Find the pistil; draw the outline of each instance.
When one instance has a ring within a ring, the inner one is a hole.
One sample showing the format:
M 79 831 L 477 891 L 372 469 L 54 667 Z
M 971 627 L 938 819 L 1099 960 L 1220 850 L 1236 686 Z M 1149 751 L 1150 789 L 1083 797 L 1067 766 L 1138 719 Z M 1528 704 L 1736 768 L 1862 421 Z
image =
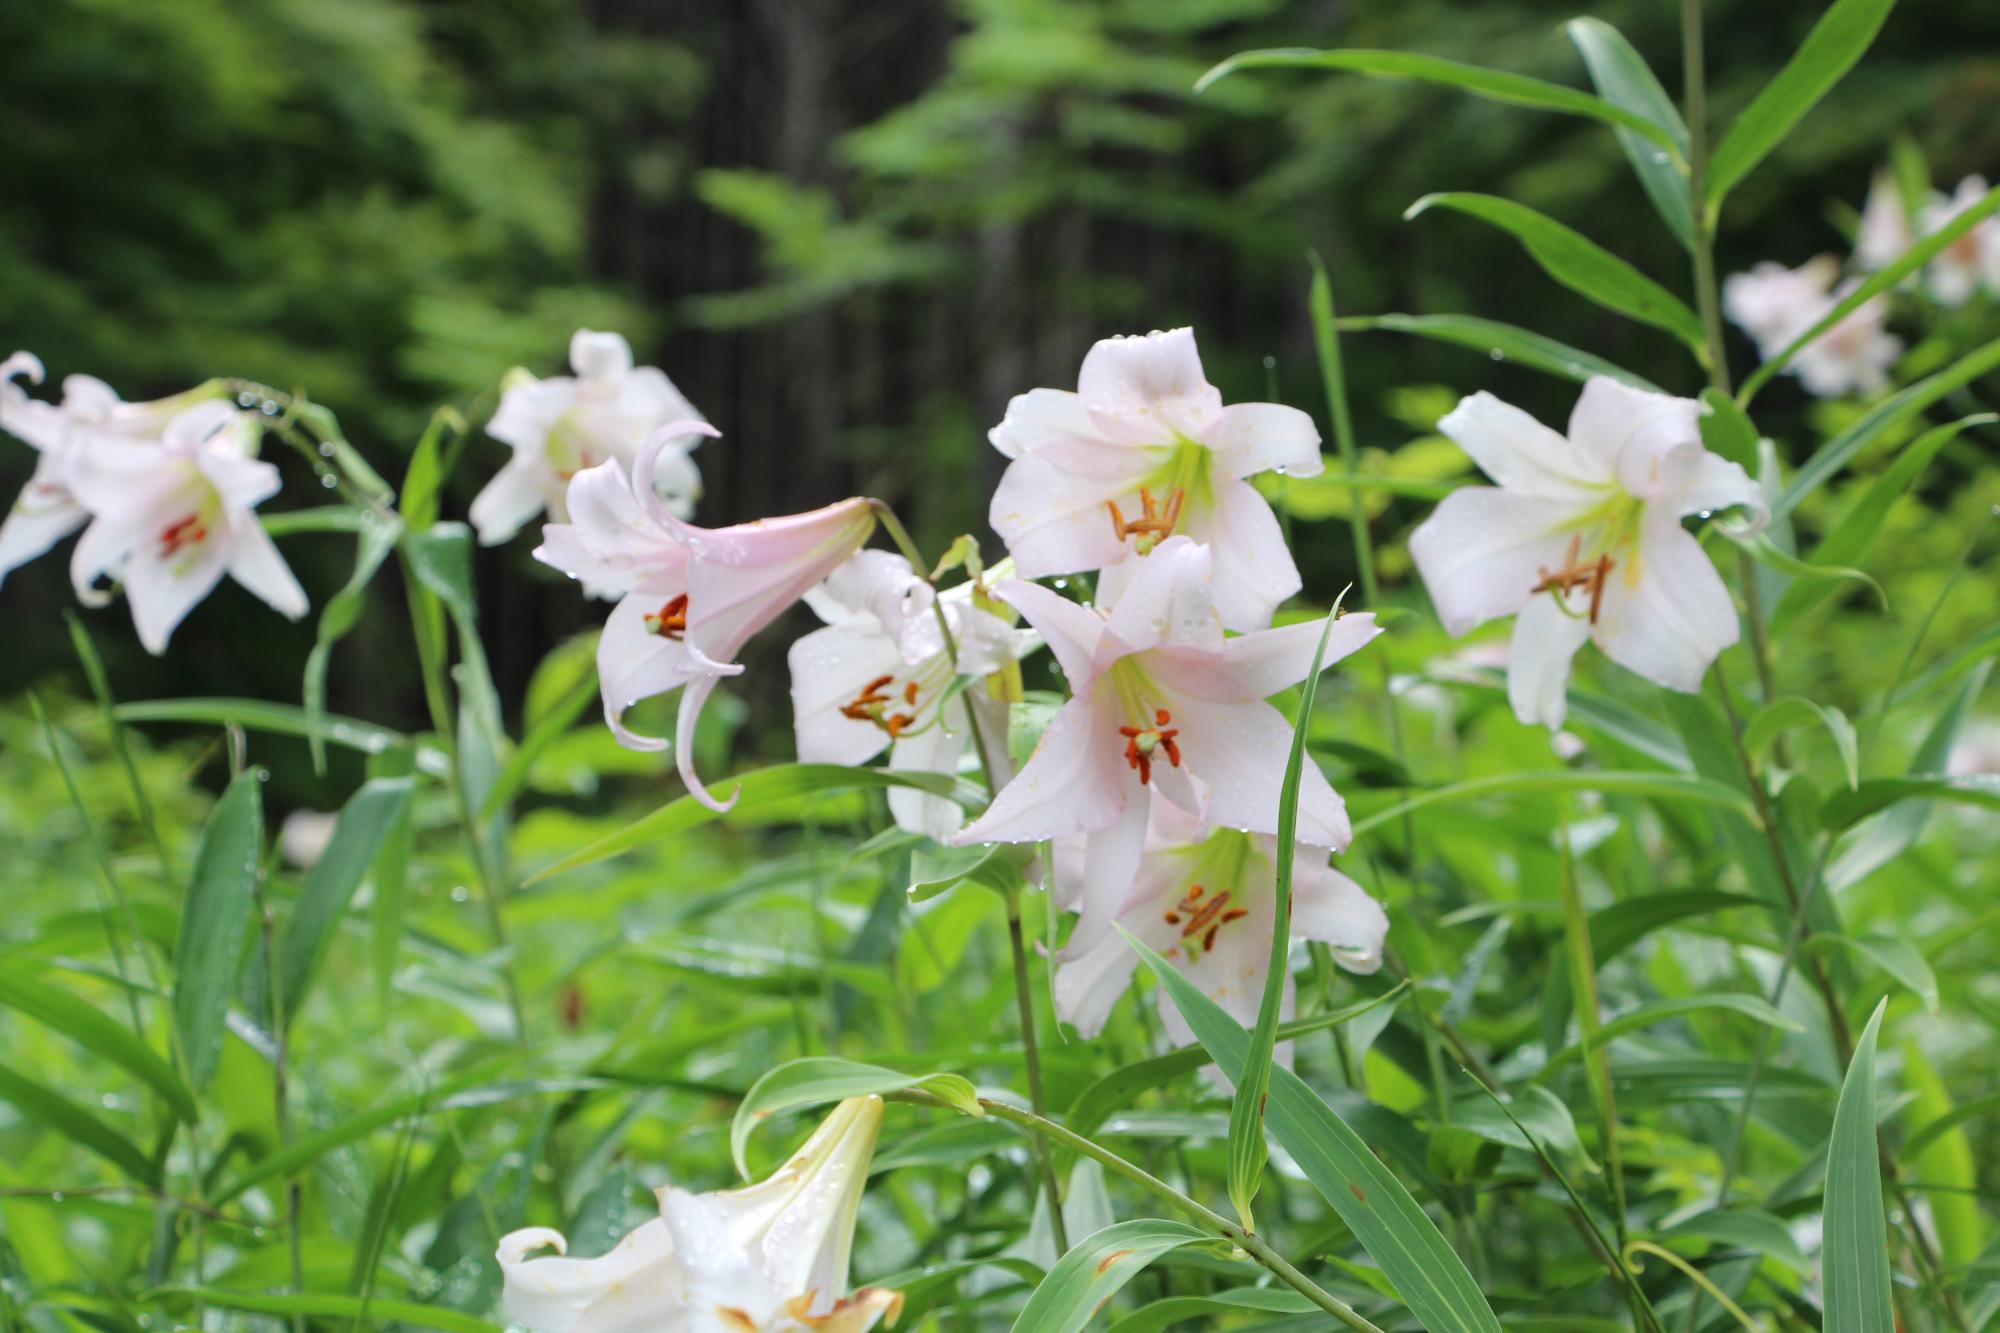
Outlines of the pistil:
M 1155 710 L 1152 727 L 1121 726 L 1118 733 L 1127 739 L 1125 757 L 1129 767 L 1137 771 L 1143 785 L 1150 782 L 1153 759 L 1156 752 L 1163 750 L 1173 767 L 1180 767 L 1181 753 L 1177 741 L 1178 729 L 1170 727 L 1172 716 L 1169 710 L 1161 708 Z

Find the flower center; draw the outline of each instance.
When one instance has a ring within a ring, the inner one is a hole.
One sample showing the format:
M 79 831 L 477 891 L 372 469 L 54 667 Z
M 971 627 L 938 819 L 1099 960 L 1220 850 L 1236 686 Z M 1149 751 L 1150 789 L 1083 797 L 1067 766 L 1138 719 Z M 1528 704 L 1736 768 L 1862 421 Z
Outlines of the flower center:
M 643 618 L 649 633 L 677 642 L 683 639 L 688 626 L 688 615 L 689 599 L 687 594 L 679 594 L 664 604 L 658 612 L 648 614 Z
M 208 536 L 208 528 L 198 513 L 189 515 L 167 526 L 161 531 L 159 558 L 163 560 L 172 559 L 183 551 L 200 545 Z
M 1586 588 L 1589 594 L 1588 617 L 1591 624 L 1597 624 L 1606 580 L 1615 562 L 1608 553 L 1601 553 L 1593 560 L 1580 560 L 1582 534 L 1572 536 L 1563 567 L 1553 571 L 1538 566 L 1539 581 L 1530 589 L 1532 593 L 1552 592 L 1565 610 L 1569 610 L 1566 594 Z
M 907 680 L 898 695 L 884 694 L 883 690 L 894 683 L 894 675 L 882 675 L 872 680 L 847 704 L 840 707 L 841 714 L 849 719 L 873 723 L 887 733 L 892 739 L 901 737 L 915 722 L 920 689 L 917 679 Z M 898 696 L 910 711 L 893 711 Z
M 1135 535 L 1138 539 L 1136 547 L 1138 555 L 1147 555 L 1162 540 L 1171 534 L 1179 519 L 1186 495 L 1185 488 L 1177 486 L 1168 495 L 1162 510 L 1149 487 L 1140 487 L 1142 516 L 1127 521 L 1114 498 L 1106 501 L 1116 537 L 1121 542 Z
M 1181 753 L 1177 740 L 1178 730 L 1169 726 L 1173 717 L 1168 709 L 1159 708 L 1154 711 L 1153 724 L 1149 727 L 1127 725 L 1119 728 L 1119 734 L 1128 739 L 1124 754 L 1129 767 L 1138 772 L 1142 785 L 1150 782 L 1153 758 L 1156 752 L 1163 751 L 1173 767 L 1180 767 Z
M 1190 885 L 1184 897 L 1175 906 L 1164 913 L 1164 923 L 1180 927 L 1183 947 L 1192 962 L 1202 953 L 1212 950 L 1218 933 L 1224 925 L 1248 916 L 1248 909 L 1230 905 L 1234 895 L 1233 890 L 1225 890 L 1208 897 L 1203 885 L 1196 883 Z

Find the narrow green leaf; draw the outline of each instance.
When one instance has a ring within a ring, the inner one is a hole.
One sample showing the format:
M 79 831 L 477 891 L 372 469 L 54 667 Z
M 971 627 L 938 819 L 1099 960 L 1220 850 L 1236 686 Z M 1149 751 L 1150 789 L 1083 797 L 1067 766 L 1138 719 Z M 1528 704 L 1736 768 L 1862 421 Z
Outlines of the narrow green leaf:
M 1933 1015 L 1939 1011 L 1939 990 L 1934 971 L 1920 950 L 1908 940 L 1892 935 L 1879 933 L 1857 936 L 1828 932 L 1816 932 L 1809 941 L 1809 946 L 1823 951 L 1838 947 L 1855 953 L 1884 972 L 1918 997 Z
M 1731 537 L 1738 547 L 1746 552 L 1760 564 L 1796 579 L 1817 582 L 1840 580 L 1858 583 L 1872 590 L 1883 609 L 1888 607 L 1887 594 L 1878 581 L 1864 571 L 1855 568 L 1824 565 L 1802 559 L 1776 546 L 1764 532 L 1750 537 Z
M 1817 566 L 1838 566 L 1858 562 L 1866 554 L 1896 501 L 1908 492 L 1938 452 L 1966 428 L 2000 422 L 2000 414 L 1978 413 L 1932 429 L 1899 451 L 1893 462 L 1815 548 L 1810 559 Z M 1838 590 L 1823 580 L 1796 583 L 1786 589 L 1772 613 L 1770 634 L 1778 639 L 1798 618 Z
M 1339 605 L 1326 617 L 1311 668 L 1301 685 L 1291 744 L 1279 798 L 1272 940 L 1258 1016 L 1243 1074 L 1237 1079 L 1230 1118 L 1228 1193 L 1245 1230 L 1256 1232 L 1252 1206 L 1267 1158 L 1263 1118 L 1286 983 L 1290 981 L 1290 958 L 1293 874 L 1297 848 L 1297 816 L 1313 703 L 1331 632 L 1339 616 Z
M 1213 1241 L 1213 1237 L 1186 1223 L 1162 1219 L 1140 1219 L 1113 1224 L 1077 1242 L 1038 1285 L 1012 1326 L 1014 1333 L 1079 1333 L 1120 1289 L 1158 1256 L 1186 1245 Z
M 403 934 L 408 871 L 414 837 L 412 813 L 414 799 L 406 801 L 382 837 L 373 868 L 374 887 L 370 909 L 370 956 L 378 1006 L 386 1009 Z M 370 763 L 371 777 L 387 781 L 409 778 L 415 773 L 416 748 L 405 744 L 373 758 Z
M 1547 1088 L 1536 1083 L 1516 1088 L 1505 1102 L 1492 1090 L 1481 1085 L 1476 1092 L 1453 1106 L 1451 1127 L 1466 1130 L 1485 1141 L 1573 1161 L 1583 1160 L 1593 1172 L 1599 1168 L 1588 1158 L 1569 1107 Z
M 344 805 L 327 848 L 306 875 L 302 891 L 278 944 L 276 968 L 283 1013 L 289 1023 L 300 1011 L 338 925 L 391 829 L 404 817 L 412 793 L 414 778 L 370 779 Z
M 1565 25 L 1565 31 L 1582 56 L 1594 86 L 1605 101 L 1648 119 L 1674 139 L 1684 160 L 1687 152 L 1688 132 L 1676 106 L 1637 50 L 1613 26 L 1594 18 L 1576 18 Z M 1682 246 L 1692 251 L 1695 239 L 1694 218 L 1688 179 L 1683 164 L 1629 128 L 1619 125 L 1614 132 L 1654 207 Z
M 489 819 L 524 789 L 536 764 L 549 748 L 564 736 L 599 696 L 598 681 L 594 669 L 583 671 L 545 713 L 528 725 L 520 743 L 510 755 L 488 794 L 479 814 Z
M 132 1141 L 88 1109 L 57 1092 L 14 1071 L 5 1063 L 0 1061 L 0 1100 L 12 1105 L 23 1118 L 38 1123 L 109 1162 L 132 1179 L 150 1187 L 157 1187 L 160 1179 L 158 1168 Z
M 305 739 L 312 734 L 312 725 L 301 707 L 253 699 L 209 697 L 136 701 L 117 705 L 115 715 L 122 722 L 156 722 L 208 725 L 238 725 L 250 730 Z M 366 721 L 330 714 L 324 720 L 323 735 L 331 743 L 369 755 L 377 755 L 411 740 L 405 734 Z M 448 762 L 442 751 L 426 745 L 419 754 L 420 769 L 430 775 L 443 777 L 448 771 Z
M 1841 1089 L 1828 1148 L 1822 1255 L 1826 1333 L 1895 1333 L 1884 1209 L 1880 1172 L 1874 1085 L 1874 1058 L 1886 1000 L 1876 1007 L 1863 1033 Z
M 1907 800 L 1946 801 L 2000 810 L 2000 776 L 1989 774 L 1939 774 L 1870 779 L 1851 790 L 1832 794 L 1821 806 L 1822 824 L 1831 830 L 1843 829 L 1878 811 Z
M 363 609 L 366 588 L 394 546 L 401 532 L 399 523 L 357 509 L 364 522 L 358 531 L 354 569 L 345 583 L 324 605 L 318 623 L 315 643 L 307 658 L 302 692 L 309 743 L 315 773 L 325 773 L 325 705 L 327 674 L 334 645 L 350 631 Z
M 1775 1260 L 1801 1275 L 1809 1273 L 1812 1266 L 1785 1221 L 1771 1213 L 1744 1209 L 1708 1211 L 1685 1219 L 1658 1232 L 1661 1238 L 1695 1237 L 1746 1251 Z
M 821 764 L 783 764 L 755 770 L 734 779 L 736 804 L 726 817 L 686 795 L 598 839 L 527 878 L 529 886 L 569 871 L 609 859 L 644 845 L 720 819 L 747 823 L 768 810 L 795 805 L 802 798 L 843 790 L 867 790 L 903 787 L 950 799 L 969 809 L 979 808 L 988 798 L 975 786 L 945 775 Z
M 1684 344 L 1701 364 L 1707 361 L 1706 339 L 1699 318 L 1683 301 L 1625 261 L 1572 229 L 1524 205 L 1492 195 L 1453 192 L 1424 195 L 1404 212 L 1407 221 L 1440 206 L 1473 216 L 1515 236 L 1551 279 L 1608 309 L 1672 334 Z
M 840 1101 L 852 1097 L 883 1094 L 921 1086 L 968 1114 L 982 1115 L 970 1084 L 955 1075 L 912 1075 L 878 1066 L 829 1057 L 806 1057 L 775 1066 L 760 1076 L 744 1095 L 731 1122 L 730 1153 L 739 1172 L 747 1181 L 750 1177 L 745 1151 L 750 1135 L 760 1123 L 779 1112 Z
M 443 407 L 436 411 L 412 454 L 398 501 L 398 508 L 405 524 L 414 531 L 427 530 L 437 519 L 442 488 L 451 468 L 443 447 L 446 434 L 462 439 L 468 425 L 456 408 Z
M 1308 1326 L 1325 1326 L 1325 1317 L 1313 1303 L 1295 1291 L 1277 1287 L 1240 1287 L 1202 1296 L 1177 1296 L 1154 1301 L 1112 1324 L 1107 1333 L 1154 1333 L 1171 1328 L 1212 1328 L 1216 1327 L 1274 1329 L 1279 1325 L 1268 1322 L 1246 1325 L 1217 1323 L 1230 1316 L 1240 1317 L 1259 1314 L 1300 1315 L 1314 1316 Z
M 1581 790 L 1726 807 L 1755 822 L 1756 813 L 1748 796 L 1709 779 L 1677 772 L 1577 769 L 1493 775 L 1426 790 L 1353 822 L 1356 835 L 1400 818 L 1404 813 L 1427 806 L 1501 794 Z
M 1915 1179 L 1935 1188 L 1925 1190 L 1939 1242 L 1940 1257 L 1947 1266 L 1976 1264 L 1987 1243 L 1988 1225 L 1980 1208 L 1978 1162 L 1967 1134 L 1949 1128 L 1935 1134 L 1912 1135 L 1901 1147 L 1901 1157 Z M 1901 1043 L 1902 1077 L 1914 1095 L 1908 1115 L 1935 1125 L 1953 1116 L 1952 1096 L 1942 1077 L 1916 1040 L 1907 1038 Z
M 263 851 L 262 772 L 254 769 L 238 774 L 215 807 L 200 839 L 184 906 L 175 957 L 174 1014 L 190 1082 L 197 1091 L 204 1088 L 215 1069 L 229 1004 L 235 993 L 249 938 L 251 907 Z
M 1709 410 L 1699 420 L 1704 444 L 1709 450 L 1741 466 L 1753 477 L 1759 472 L 1759 433 L 1743 407 L 1719 389 L 1711 387 L 1702 392 L 1699 399 Z
M 1405 1189 L 1360 1136 L 1290 1070 L 1275 1067 L 1265 1119 L 1272 1134 L 1354 1234 L 1429 1333 L 1497 1333 L 1501 1326 L 1463 1263 Z M 1158 954 L 1121 927 L 1120 932 L 1161 981 L 1191 1029 L 1226 1077 L 1240 1075 L 1248 1058 L 1250 1035 L 1224 1010 Z
M 1210 1062 L 1210 1056 L 1198 1043 L 1128 1064 L 1098 1078 L 1081 1092 L 1064 1117 L 1064 1126 L 1084 1139 L 1093 1136 L 1113 1114 L 1145 1092 L 1192 1073 Z M 1400 1004 L 1410 984 L 1406 979 L 1382 995 L 1281 1025 L 1277 1033 L 1279 1041 L 1288 1041 L 1347 1022 L 1384 1004 Z
M 1711 1012 L 1732 1012 L 1779 1031 L 1796 1032 L 1803 1030 L 1799 1024 L 1758 996 L 1745 993 L 1722 992 L 1714 994 L 1673 998 L 1649 1002 L 1605 1021 L 1597 1031 L 1596 1040 L 1600 1043 L 1689 1014 Z M 1573 1044 L 1551 1055 L 1537 1079 L 1581 1058 L 1583 1051 L 1581 1044 Z
M 70 992 L 28 977 L 25 962 L 16 962 L 0 970 L 0 1003 L 74 1040 L 86 1050 L 133 1075 L 153 1089 L 180 1120 L 192 1124 L 199 1115 L 193 1095 L 172 1067 L 138 1036 L 93 1005 Z
M 503 1333 L 500 1325 L 447 1307 L 416 1302 L 330 1293 L 260 1293 L 199 1286 L 172 1286 L 158 1291 L 184 1296 L 219 1308 L 274 1315 L 320 1316 L 330 1319 L 364 1321 L 371 1326 L 393 1323 L 440 1330 L 444 1333 Z
M 1827 482 L 1871 442 L 1946 396 L 2000 365 L 2000 337 L 1986 343 L 1951 365 L 1877 403 L 1845 430 L 1819 448 L 1794 474 L 1790 483 L 1772 504 L 1772 518 L 1778 521 L 1791 513 L 1806 496 Z
M 1348 49 L 1344 50 L 1276 49 L 1242 52 L 1220 63 L 1201 77 L 1196 86 L 1197 92 L 1240 69 L 1275 68 L 1348 70 L 1382 78 L 1415 80 L 1454 87 L 1480 97 L 1509 104 L 1589 118 L 1630 130 L 1678 158 L 1681 150 L 1672 135 L 1646 117 L 1579 90 L 1522 75 L 1479 67 L 1427 55 L 1397 51 Z
M 1606 376 L 1647 392 L 1664 392 L 1655 384 L 1596 355 L 1519 327 L 1475 316 L 1456 314 L 1416 315 L 1394 313 L 1371 316 L 1342 317 L 1335 322 L 1340 331 L 1387 331 L 1404 333 L 1481 351 L 1495 361 L 1510 361 L 1580 384 L 1595 376 Z
M 1876 814 L 1865 819 L 1841 837 L 1826 873 L 1829 892 L 1838 892 L 1897 859 L 1917 843 L 1930 817 L 1934 802 L 1920 796 L 1909 800 L 1898 799 Z M 1994 665 L 1984 658 L 1966 663 L 1967 677 L 1935 716 L 1910 763 L 1908 776 L 1920 780 L 1945 768 L 1954 745 L 1983 690 Z M 1846 794 L 1849 799 L 1861 800 L 1861 791 Z
M 2000 1090 L 1973 1099 L 1960 1105 L 1928 1122 L 1923 1128 L 1909 1137 L 1903 1145 L 1903 1153 L 1908 1158 L 1916 1158 L 1941 1137 L 1960 1127 L 1968 1121 L 2000 1110 Z
M 1851 790 L 1859 786 L 1858 737 L 1851 722 L 1841 710 L 1800 696 L 1787 696 L 1765 706 L 1751 720 L 1744 733 L 1744 747 L 1754 756 L 1761 756 L 1779 735 L 1802 725 L 1817 723 L 1824 727 L 1838 751 Z
M 1862 57 L 1893 7 L 1894 0 L 1835 0 L 1808 34 L 1800 48 L 1739 117 L 1715 149 L 1709 165 L 1705 206 L 1712 218 L 1729 191 L 1765 158 L 1812 108 Z
M 2000 186 L 1996 186 L 1978 201 L 1953 217 L 1951 221 L 1919 240 L 1897 260 L 1870 275 L 1746 379 L 1737 397 L 1746 406 L 1764 384 L 1781 371 L 1803 350 L 1867 302 L 1894 288 L 1967 232 L 2000 209 Z
M 273 538 L 303 534 L 340 533 L 356 534 L 363 532 L 380 520 L 370 512 L 345 503 L 259 515 L 260 526 Z

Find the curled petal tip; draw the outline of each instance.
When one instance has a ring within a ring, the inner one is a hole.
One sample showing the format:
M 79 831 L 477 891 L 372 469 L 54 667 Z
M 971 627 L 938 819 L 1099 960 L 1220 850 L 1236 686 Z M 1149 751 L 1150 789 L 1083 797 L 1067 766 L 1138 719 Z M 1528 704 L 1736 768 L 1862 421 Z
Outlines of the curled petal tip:
M 0 380 L 8 380 L 17 375 L 25 376 L 31 383 L 39 385 L 45 380 L 45 369 L 39 358 L 32 353 L 25 351 L 16 351 L 0 362 Z
M 498 1259 L 505 1264 L 518 1264 L 532 1251 L 551 1247 L 559 1257 L 566 1254 L 566 1238 L 560 1233 L 547 1227 L 528 1227 L 511 1232 L 501 1238 L 498 1249 Z

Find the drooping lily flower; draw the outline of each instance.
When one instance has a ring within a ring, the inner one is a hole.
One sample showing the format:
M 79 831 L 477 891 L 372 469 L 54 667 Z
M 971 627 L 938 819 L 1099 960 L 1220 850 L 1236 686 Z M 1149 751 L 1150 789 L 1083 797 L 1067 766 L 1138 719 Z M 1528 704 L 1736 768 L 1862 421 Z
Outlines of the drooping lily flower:
M 1082 362 L 1077 393 L 1039 388 L 1016 397 L 988 438 L 1011 461 L 990 503 L 990 525 L 1006 542 L 1023 579 L 1100 570 L 1099 600 L 1115 601 L 1141 558 L 1168 535 L 1183 534 L 1213 546 L 1216 574 L 1215 601 L 1227 629 L 1252 630 L 1267 627 L 1277 606 L 1300 589 L 1300 578 L 1271 507 L 1245 479 L 1273 468 L 1302 476 L 1320 472 L 1319 435 L 1306 413 L 1274 403 L 1223 405 L 1219 391 L 1206 381 L 1191 328 L 1098 341 Z
M 686 421 L 662 427 L 642 449 L 629 476 L 614 460 L 586 469 L 572 480 L 567 499 L 572 522 L 548 525 L 535 557 L 619 598 L 598 645 L 598 666 L 606 720 L 621 744 L 636 750 L 664 750 L 667 740 L 635 733 L 624 725 L 623 713 L 638 701 L 682 687 L 674 743 L 679 771 L 693 796 L 716 809 L 728 809 L 708 792 L 693 769 L 693 736 L 700 712 L 720 679 L 743 671 L 735 658 L 749 638 L 781 615 L 867 541 L 877 521 L 869 500 L 858 497 L 806 513 L 715 529 L 698 528 L 672 515 L 650 482 L 652 465 L 689 435 L 718 435 L 706 422 Z
M 1173 537 L 1147 556 L 1112 609 L 1085 608 L 1035 584 L 1014 580 L 999 584 L 994 595 L 1020 612 L 1048 643 L 1072 689 L 1021 772 L 999 792 L 986 813 L 951 840 L 960 845 L 985 841 L 1022 842 L 1089 834 L 1088 878 L 1106 883 L 1129 882 L 1138 866 L 1154 792 L 1210 824 L 1274 834 L 1293 725 L 1265 699 L 1306 677 L 1326 622 L 1314 621 L 1225 639 L 1211 588 L 1211 552 L 1186 537 Z M 1344 804 L 1314 764 L 1306 764 L 1300 795 L 1298 837 L 1319 846 L 1345 848 L 1352 834 Z M 1331 666 L 1379 634 L 1371 613 L 1344 616 L 1333 626 L 1323 665 Z
M 156 402 L 126 403 L 103 381 L 83 374 L 65 377 L 61 405 L 35 400 L 15 381 L 19 378 L 38 385 L 45 376 L 40 360 L 28 352 L 16 352 L 0 363 L 0 428 L 28 443 L 40 453 L 35 472 L 0 525 L 0 579 L 86 524 L 90 515 L 73 493 L 67 476 L 82 437 L 100 434 L 135 441 L 157 440 L 176 414 L 216 393 L 207 386 Z
M 565 1249 L 560 1233 L 533 1227 L 504 1237 L 497 1253 L 505 1280 L 502 1301 L 506 1317 L 538 1333 L 865 1333 L 886 1313 L 892 1322 L 901 1305 L 901 1294 L 874 1287 L 846 1294 L 853 1231 L 883 1113 L 879 1097 L 844 1100 L 799 1151 L 769 1179 L 744 1189 L 696 1195 L 673 1187 L 658 1191 L 662 1216 L 637 1228 L 601 1259 L 527 1258 L 537 1248 Z
M 1008 779 L 1006 705 L 990 696 L 978 678 L 1000 672 L 1038 645 L 1038 639 L 974 604 L 970 582 L 937 595 L 900 554 L 876 550 L 857 551 L 805 599 L 826 624 L 793 643 L 789 655 L 798 759 L 806 762 L 860 766 L 887 748 L 893 770 L 955 774 L 977 724 L 981 751 L 997 783 Z M 899 787 L 888 794 L 889 807 L 899 827 L 941 840 L 956 832 L 964 818 L 954 801 Z M 954 668 L 934 603 L 949 625 L 957 656 Z M 974 679 L 967 688 L 953 689 L 959 675 Z
M 575 375 L 537 379 L 523 374 L 507 387 L 487 431 L 515 452 L 475 499 L 469 514 L 482 544 L 502 544 L 544 509 L 556 522 L 566 521 L 565 500 L 569 480 L 583 471 L 611 460 L 628 469 L 651 434 L 666 424 L 703 418 L 660 369 L 634 366 L 630 344 L 619 334 L 579 330 L 573 337 L 569 356 Z M 682 434 L 677 445 L 660 451 L 652 481 L 666 507 L 682 518 L 690 517 L 701 490 L 700 473 L 688 452 L 696 442 Z
M 105 605 L 111 598 L 96 586 L 99 578 L 113 575 L 122 582 L 142 644 L 155 655 L 162 654 L 175 627 L 226 573 L 284 616 L 296 620 L 308 610 L 307 597 L 255 515 L 255 507 L 281 489 L 278 469 L 255 457 L 261 427 L 254 416 L 212 398 L 176 412 L 157 441 L 125 438 L 109 431 L 85 430 L 73 435 L 64 475 L 71 494 L 94 517 L 72 553 L 71 576 L 76 595 L 88 605 Z
M 1981 290 L 2000 296 L 2000 217 L 1988 216 L 1962 234 L 1929 262 L 1926 275 L 1928 289 L 1933 298 L 1945 306 L 1960 306 Z M 1951 197 L 1939 197 L 1919 211 L 1919 228 L 1925 236 L 1935 233 L 1987 194 L 1990 188 L 1982 176 L 1970 176 L 1962 180 Z
M 1169 802 L 1155 802 L 1137 877 L 1125 882 L 1091 881 L 1080 847 L 1058 845 L 1054 858 L 1056 891 L 1063 905 L 1086 916 L 1107 915 L 1182 969 L 1192 981 L 1248 1027 L 1256 1021 L 1268 970 L 1275 900 L 1277 839 L 1228 829 L 1207 829 Z M 1388 921 L 1380 905 L 1354 882 L 1328 865 L 1326 849 L 1299 845 L 1293 871 L 1292 938 L 1328 943 L 1341 967 L 1364 975 L 1379 970 Z M 1088 1037 L 1095 1036 L 1129 983 L 1137 958 L 1121 937 L 1079 924 L 1079 934 L 1097 940 L 1091 948 L 1065 951 L 1057 965 L 1055 991 L 1058 1014 Z M 1170 1007 L 1162 1010 L 1176 1043 L 1192 1039 L 1178 1013 Z M 1288 977 L 1283 994 L 1283 1017 L 1293 1016 L 1294 993 Z
M 1484 392 L 1464 399 L 1439 425 L 1499 485 L 1464 487 L 1447 497 L 1411 537 L 1411 552 L 1447 631 L 1458 636 L 1493 618 L 1518 615 L 1509 652 L 1509 697 L 1520 720 L 1559 729 L 1566 712 L 1566 686 L 1573 654 L 1590 639 L 1614 661 L 1668 688 L 1695 692 L 1707 667 L 1740 634 L 1734 603 L 1700 544 L 1681 524 L 1682 517 L 1742 506 L 1753 531 L 1769 519 L 1761 492 L 1741 467 L 1705 450 L 1699 431 L 1700 403 L 1637 390 L 1605 377 L 1589 379 L 1570 420 L 1567 438 Z
M 1747 273 L 1732 275 L 1723 286 L 1724 311 L 1751 335 L 1764 359 L 1770 359 L 1820 320 L 1862 281 L 1852 277 L 1829 291 L 1828 284 L 1839 275 L 1836 263 L 1824 255 L 1793 271 L 1766 261 Z M 1888 370 L 1902 354 L 1903 344 L 1883 328 L 1890 309 L 1884 297 L 1870 298 L 1801 349 L 1786 367 L 1815 396 L 1836 397 L 1855 392 L 1876 393 L 1888 386 Z

